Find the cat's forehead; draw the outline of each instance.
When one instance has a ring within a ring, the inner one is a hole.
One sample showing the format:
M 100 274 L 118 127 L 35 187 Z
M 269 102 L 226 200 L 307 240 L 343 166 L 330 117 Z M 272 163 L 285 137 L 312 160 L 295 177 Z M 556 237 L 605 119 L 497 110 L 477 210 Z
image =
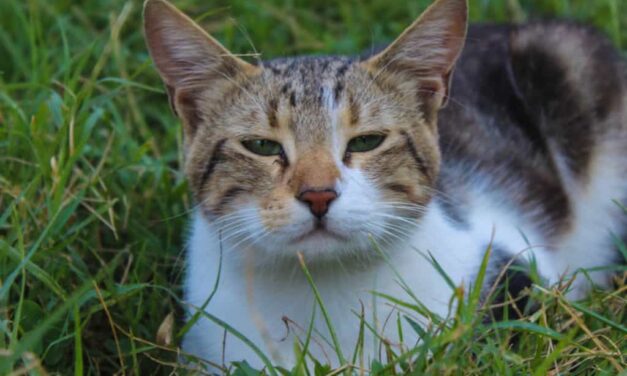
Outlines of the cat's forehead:
M 278 119 L 277 123 L 281 123 L 281 119 L 287 119 L 285 124 L 297 138 L 312 141 L 323 141 L 328 138 L 329 132 L 336 127 L 338 113 L 343 112 L 349 97 L 353 95 L 350 89 L 353 79 L 351 73 L 354 69 L 355 60 L 348 57 L 297 57 L 273 60 L 263 63 L 263 77 L 260 82 L 264 87 L 269 104 L 266 109 L 270 114 L 271 119 Z
M 266 73 L 267 78 L 281 81 L 287 84 L 291 84 L 286 87 L 285 91 L 290 93 L 299 90 L 308 94 L 316 94 L 323 85 L 333 82 L 339 82 L 343 80 L 347 72 L 354 62 L 354 59 L 342 56 L 306 56 L 304 57 L 284 58 L 268 61 L 263 63 Z

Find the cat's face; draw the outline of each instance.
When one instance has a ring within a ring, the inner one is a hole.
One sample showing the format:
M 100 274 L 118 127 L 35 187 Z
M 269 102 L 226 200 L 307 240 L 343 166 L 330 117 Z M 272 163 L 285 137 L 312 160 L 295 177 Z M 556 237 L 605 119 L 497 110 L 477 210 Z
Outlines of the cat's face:
M 367 70 L 357 62 L 336 58 L 305 58 L 267 63 L 257 74 L 230 88 L 233 92 L 202 101 L 202 123 L 189 146 L 187 170 L 196 198 L 205 214 L 221 226 L 225 238 L 232 237 L 235 242 L 249 236 L 249 241 L 272 252 L 286 252 L 293 255 L 298 251 L 336 256 L 340 250 L 353 251 L 371 247 L 368 236 L 390 241 L 407 233 L 407 225 L 415 224 L 429 198 L 439 162 L 435 128 L 426 122 L 415 101 L 393 88 L 378 84 Z
M 436 115 L 446 96 L 452 67 L 462 45 L 466 26 L 465 0 L 440 0 L 386 50 L 366 60 L 330 57 L 311 57 L 284 59 L 251 65 L 232 55 L 180 13 L 163 1 L 148 1 L 146 8 L 146 32 L 150 51 L 168 88 L 175 110 L 184 122 L 186 143 L 186 171 L 200 210 L 221 230 L 223 239 L 244 249 L 250 247 L 278 257 L 295 256 L 297 252 L 320 259 L 335 258 L 347 254 L 367 254 L 371 247 L 371 237 L 383 245 L 402 239 L 411 227 L 417 225 L 433 189 L 439 166 Z

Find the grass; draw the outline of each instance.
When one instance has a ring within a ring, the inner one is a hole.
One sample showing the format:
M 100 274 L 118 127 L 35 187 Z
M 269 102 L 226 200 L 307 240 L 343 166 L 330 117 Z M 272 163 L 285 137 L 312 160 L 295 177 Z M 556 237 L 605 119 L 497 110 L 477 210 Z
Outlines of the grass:
M 182 258 L 187 213 L 192 205 L 181 169 L 181 130 L 169 109 L 164 92 L 146 52 L 141 31 L 141 2 L 122 0 L 2 0 L 0 8 L 0 374 L 103 374 L 169 374 L 186 372 L 176 363 L 182 323 L 171 316 L 180 317 Z M 520 320 L 510 320 L 494 325 L 481 322 L 476 299 L 463 302 L 450 321 L 423 331 L 424 344 L 406 354 L 388 353 L 390 358 L 364 365 L 364 370 L 387 375 L 408 372 L 416 374 L 626 374 L 627 335 L 625 310 L 627 285 L 619 277 L 616 291 L 596 292 L 584 302 L 567 303 L 558 289 L 536 289 L 532 293 L 540 309 Z M 395 37 L 430 1 L 386 1 L 226 0 L 212 1 L 179 0 L 174 3 L 192 15 L 227 46 L 238 53 L 261 52 L 264 58 L 305 53 L 354 53 Z M 554 16 L 590 22 L 600 27 L 624 52 L 627 47 L 627 5 L 621 0 L 471 0 L 471 18 L 475 21 L 516 21 Z M 323 374 L 330 370 L 323 365 L 307 371 L 301 364 L 293 374 Z M 258 374 L 243 363 L 230 370 L 237 375 Z M 345 367 L 344 373 L 360 370 Z

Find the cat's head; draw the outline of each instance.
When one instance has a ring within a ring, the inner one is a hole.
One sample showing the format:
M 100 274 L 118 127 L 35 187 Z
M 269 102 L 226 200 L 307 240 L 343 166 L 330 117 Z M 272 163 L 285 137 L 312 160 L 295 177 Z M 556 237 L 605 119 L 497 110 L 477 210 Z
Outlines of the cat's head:
M 148 46 L 157 68 L 168 90 L 172 106 L 184 125 L 186 172 L 194 195 L 202 214 L 220 228 L 224 240 L 276 256 L 295 256 L 300 250 L 309 258 L 325 259 L 372 252 L 371 237 L 383 245 L 402 239 L 419 220 L 432 195 L 440 164 L 436 112 L 444 105 L 454 64 L 463 46 L 467 25 L 467 0 L 438 0 L 393 43 L 380 53 L 365 59 L 341 57 L 298 57 L 251 64 L 233 55 L 183 14 L 163 0 L 147 0 L 145 8 L 145 29 Z

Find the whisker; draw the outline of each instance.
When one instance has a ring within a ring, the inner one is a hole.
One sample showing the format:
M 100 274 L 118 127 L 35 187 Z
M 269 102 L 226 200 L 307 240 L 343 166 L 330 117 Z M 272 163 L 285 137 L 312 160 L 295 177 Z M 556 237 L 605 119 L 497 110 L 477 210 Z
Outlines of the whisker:
M 266 231 L 265 229 L 261 229 L 261 230 L 251 234 L 233 245 L 231 249 L 236 249 L 239 245 L 251 239 L 256 239 L 253 243 L 260 240 L 271 232 Z
M 417 225 L 419 223 L 406 218 L 390 214 L 380 213 L 373 213 L 373 215 L 385 218 L 388 218 L 412 225 L 413 226 Z
M 377 225 L 377 227 L 372 229 L 382 232 L 382 235 L 375 238 L 379 238 L 385 240 L 388 244 L 392 244 L 390 240 L 386 239 L 387 237 L 391 237 L 399 241 L 403 241 L 407 240 L 408 236 L 393 228 L 390 228 L 386 226 Z

